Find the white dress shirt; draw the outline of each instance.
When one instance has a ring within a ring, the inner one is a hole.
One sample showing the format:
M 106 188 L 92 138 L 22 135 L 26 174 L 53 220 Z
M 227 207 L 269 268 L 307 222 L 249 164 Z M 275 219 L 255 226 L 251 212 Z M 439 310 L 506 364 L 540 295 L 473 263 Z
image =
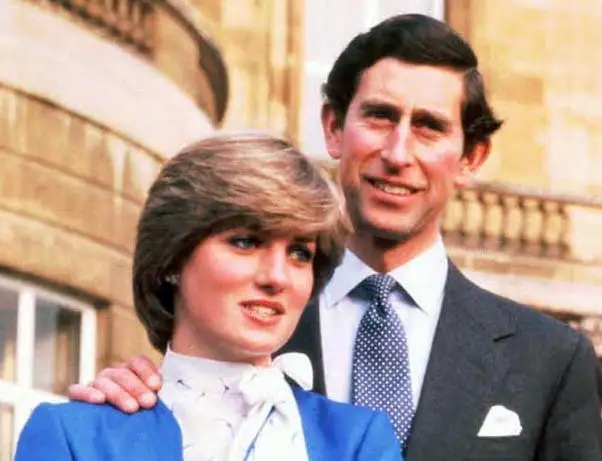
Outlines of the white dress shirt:
M 250 364 L 224 362 L 188 356 L 175 353 L 168 348 L 161 367 L 164 383 L 159 393 L 160 398 L 173 413 L 181 429 L 184 461 L 278 461 L 285 459 L 292 461 L 308 461 L 301 419 L 295 398 L 290 387 L 284 378 L 284 371 L 302 385 L 312 381 L 311 363 L 304 354 L 290 353 L 276 358 L 270 367 L 256 367 Z
M 349 402 L 351 395 L 351 378 L 354 343 L 361 319 L 368 308 L 370 300 L 353 291 L 364 279 L 375 272 L 353 253 L 347 249 L 342 263 L 336 270 L 331 280 L 324 289 L 319 300 L 320 327 L 326 388 L 326 392 L 329 398 L 342 402 Z M 395 291 L 391 294 L 391 303 L 403 323 L 408 343 L 410 372 L 414 407 L 417 406 L 441 309 L 448 268 L 448 260 L 442 240 L 438 238 L 434 245 L 409 262 L 389 272 L 410 296 L 414 302 L 407 299 L 403 292 Z

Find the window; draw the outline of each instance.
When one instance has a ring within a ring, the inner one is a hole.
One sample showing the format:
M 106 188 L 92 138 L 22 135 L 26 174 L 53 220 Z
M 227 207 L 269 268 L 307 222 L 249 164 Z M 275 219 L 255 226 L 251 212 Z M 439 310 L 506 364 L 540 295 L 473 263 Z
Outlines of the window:
M 35 406 L 43 401 L 56 402 L 65 401 L 68 384 L 76 382 L 87 382 L 94 378 L 96 355 L 96 315 L 92 307 L 68 297 L 57 294 L 27 283 L 0 276 L 0 461 L 11 461 L 18 434 Z

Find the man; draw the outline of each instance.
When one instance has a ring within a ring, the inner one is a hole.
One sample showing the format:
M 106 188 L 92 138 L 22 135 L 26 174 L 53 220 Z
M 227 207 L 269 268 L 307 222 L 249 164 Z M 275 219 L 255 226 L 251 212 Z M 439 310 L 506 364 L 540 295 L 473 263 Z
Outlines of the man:
M 402 15 L 388 19 L 352 40 L 336 61 L 324 87 L 325 101 L 321 115 L 328 153 L 339 162 L 340 181 L 355 230 L 346 257 L 316 303 L 308 306 L 297 332 L 285 349 L 307 352 L 315 366 L 315 389 L 334 399 L 385 409 L 390 415 L 409 461 L 431 461 L 472 459 L 602 461 L 602 430 L 597 393 L 596 359 L 590 343 L 583 335 L 540 313 L 483 290 L 468 281 L 447 258 L 440 236 L 441 217 L 455 187 L 465 186 L 490 153 L 490 137 L 500 126 L 487 103 L 477 60 L 469 45 L 445 24 L 421 15 Z M 159 378 L 148 360 L 137 356 L 128 366 L 151 386 L 145 387 L 128 368 L 106 369 L 95 381 L 96 390 L 74 386 L 70 396 L 95 401 L 105 399 L 133 412 L 137 406 L 124 390 L 145 406 L 152 405 Z M 364 279 L 377 281 L 366 286 Z

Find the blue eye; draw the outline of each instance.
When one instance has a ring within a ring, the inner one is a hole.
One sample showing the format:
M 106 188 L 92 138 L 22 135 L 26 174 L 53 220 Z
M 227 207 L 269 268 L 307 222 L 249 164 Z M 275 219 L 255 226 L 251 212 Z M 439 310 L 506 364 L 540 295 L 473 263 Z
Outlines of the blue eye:
M 294 259 L 300 262 L 309 262 L 313 261 L 314 255 L 313 251 L 310 250 L 307 246 L 303 245 L 295 245 L 291 247 L 290 252 Z
M 248 249 L 256 248 L 260 243 L 258 239 L 254 237 L 246 236 L 238 236 L 234 237 L 231 237 L 228 241 L 229 244 L 236 248 L 245 250 Z

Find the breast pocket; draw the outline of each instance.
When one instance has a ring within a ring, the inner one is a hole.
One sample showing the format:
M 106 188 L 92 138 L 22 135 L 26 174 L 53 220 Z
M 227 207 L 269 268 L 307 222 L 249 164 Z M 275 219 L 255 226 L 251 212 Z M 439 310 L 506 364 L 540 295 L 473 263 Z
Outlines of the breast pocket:
M 520 461 L 532 458 L 527 456 L 529 452 L 528 443 L 523 437 L 479 437 L 473 442 L 470 454 L 467 459 L 474 460 Z

